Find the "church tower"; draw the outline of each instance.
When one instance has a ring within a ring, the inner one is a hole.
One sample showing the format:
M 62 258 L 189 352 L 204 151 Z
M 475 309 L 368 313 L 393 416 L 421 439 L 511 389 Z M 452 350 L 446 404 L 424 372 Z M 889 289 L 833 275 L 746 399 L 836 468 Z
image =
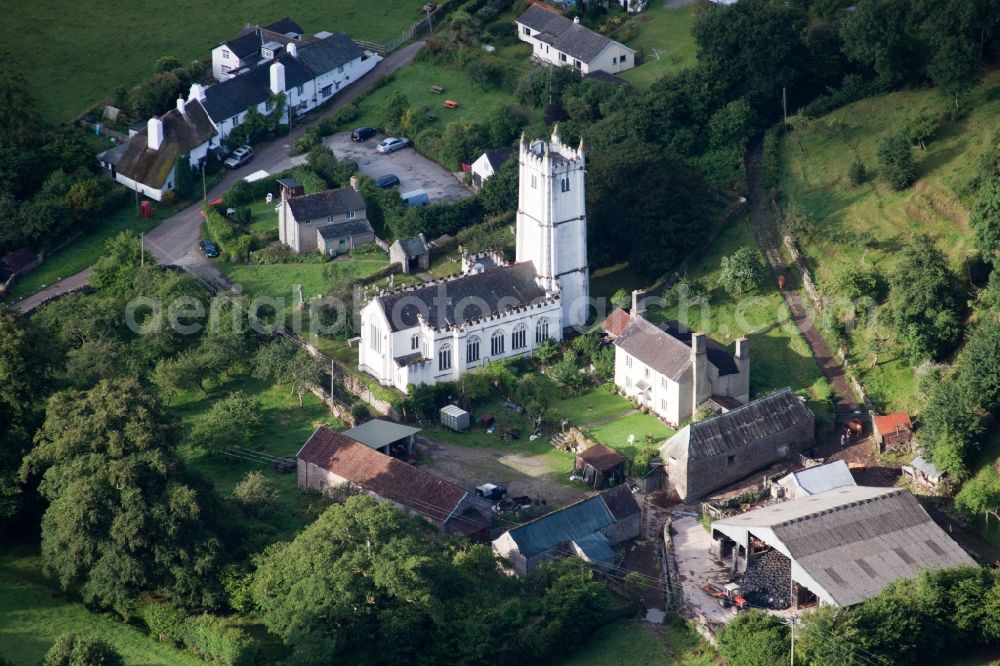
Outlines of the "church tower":
M 546 289 L 560 288 L 564 328 L 584 325 L 588 314 L 589 274 L 587 255 L 585 195 L 585 160 L 582 141 L 577 149 L 562 144 L 556 125 L 549 142 L 538 141 L 528 144 L 522 136 L 519 146 L 519 198 L 516 225 L 516 262 L 532 261 L 542 284 Z

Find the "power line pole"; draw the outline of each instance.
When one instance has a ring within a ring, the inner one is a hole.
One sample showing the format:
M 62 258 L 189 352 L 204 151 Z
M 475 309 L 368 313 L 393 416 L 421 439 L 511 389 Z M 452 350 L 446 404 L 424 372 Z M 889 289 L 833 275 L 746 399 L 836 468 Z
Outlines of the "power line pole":
M 207 164 L 202 164 L 201 169 L 203 184 L 203 203 L 207 203 L 207 194 L 206 175 L 205 173 Z

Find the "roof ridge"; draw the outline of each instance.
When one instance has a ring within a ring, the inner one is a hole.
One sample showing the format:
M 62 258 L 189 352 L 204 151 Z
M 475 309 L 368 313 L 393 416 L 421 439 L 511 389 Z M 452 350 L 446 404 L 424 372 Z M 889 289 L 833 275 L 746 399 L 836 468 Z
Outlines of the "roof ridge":
M 885 491 L 868 497 L 854 499 L 836 506 L 818 510 L 774 524 L 772 528 L 783 527 L 819 516 L 837 512 L 860 505 L 867 504 L 895 495 L 901 494 L 905 489 L 903 488 L 886 488 Z M 856 486 L 856 488 L 873 488 L 873 486 Z M 833 489 L 825 492 L 833 492 L 840 489 Z M 823 493 L 811 496 L 816 497 Z

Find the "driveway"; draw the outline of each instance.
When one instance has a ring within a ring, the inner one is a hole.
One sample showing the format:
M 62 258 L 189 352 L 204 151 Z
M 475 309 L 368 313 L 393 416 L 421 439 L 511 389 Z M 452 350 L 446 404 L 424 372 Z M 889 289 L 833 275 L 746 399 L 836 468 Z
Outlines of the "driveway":
M 466 187 L 449 171 L 435 162 L 425 157 L 412 148 L 408 148 L 386 155 L 376 152 L 376 146 L 386 136 L 379 134 L 363 143 L 351 142 L 349 133 L 345 132 L 328 137 L 325 141 L 339 159 L 358 162 L 360 172 L 373 178 L 388 174 L 395 174 L 400 180 L 399 192 L 406 192 L 417 189 L 424 189 L 428 194 L 432 202 L 458 199 L 471 196 L 472 192 Z
M 254 161 L 243 167 L 227 173 L 222 181 L 208 192 L 208 199 L 213 200 L 227 191 L 236 180 L 259 170 L 275 173 L 305 160 L 304 156 L 289 158 L 290 143 L 321 117 L 334 113 L 372 86 L 379 79 L 410 63 L 423 45 L 424 41 L 417 41 L 388 56 L 348 89 L 327 108 L 311 117 L 312 122 L 294 129 L 291 136 L 276 140 L 256 148 Z M 180 211 L 160 224 L 145 236 L 147 250 L 154 254 L 160 263 L 179 265 L 207 281 L 222 282 L 220 274 L 199 252 L 196 245 L 201 233 L 201 203 L 198 202 Z M 47 300 L 82 286 L 90 272 L 89 268 L 50 286 L 43 291 L 24 299 L 12 307 L 20 312 L 28 312 Z
M 728 569 L 708 552 L 712 538 L 696 518 L 684 516 L 673 520 L 672 527 L 676 533 L 673 537 L 673 555 L 676 561 L 683 589 L 685 603 L 693 613 L 707 621 L 710 626 L 726 624 L 734 617 L 732 609 L 722 609 L 717 600 L 707 595 L 701 588 L 707 583 L 715 583 L 721 585 L 729 582 Z

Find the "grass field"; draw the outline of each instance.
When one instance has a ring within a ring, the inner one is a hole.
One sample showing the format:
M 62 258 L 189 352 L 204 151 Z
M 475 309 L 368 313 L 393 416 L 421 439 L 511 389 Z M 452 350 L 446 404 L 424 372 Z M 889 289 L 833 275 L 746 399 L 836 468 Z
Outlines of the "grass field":
M 949 257 L 958 275 L 966 275 L 965 260 L 972 252 L 972 235 L 968 225 L 969 186 L 977 172 L 979 159 L 997 133 L 996 117 L 1000 116 L 1000 74 L 994 73 L 963 103 L 970 113 L 954 122 L 949 121 L 950 100 L 933 90 L 905 91 L 863 100 L 816 120 L 792 119 L 795 131 L 783 139 L 781 193 L 784 201 L 793 203 L 809 217 L 811 228 L 799 241 L 820 285 L 842 266 L 863 263 L 877 268 L 885 275 L 895 268 L 900 247 L 914 234 L 925 233 L 934 237 Z M 874 178 L 857 187 L 850 186 L 847 175 L 849 165 L 857 156 L 872 174 L 877 169 L 876 151 L 879 140 L 899 130 L 907 120 L 923 112 L 943 117 L 941 129 L 924 150 L 913 149 L 920 179 L 906 191 L 894 192 Z M 855 339 L 852 357 L 863 384 L 877 402 L 893 409 L 913 409 L 918 401 L 912 366 L 889 353 L 880 355 L 878 365 L 872 367 L 873 358 L 865 354 L 859 339 Z
M 151 219 L 145 220 L 138 218 L 134 205 L 130 202 L 111 215 L 94 230 L 85 234 L 64 248 L 55 252 L 46 258 L 42 265 L 16 282 L 7 301 L 13 302 L 34 294 L 47 286 L 81 271 L 92 265 L 104 252 L 106 241 L 123 231 L 128 231 L 137 237 L 141 233 L 148 231 L 176 212 L 177 208 L 168 208 L 158 204 L 154 205 L 154 214 Z
M 82 604 L 63 594 L 41 573 L 38 555 L 23 549 L 6 549 L 0 557 L 0 656 L 17 666 L 36 666 L 50 646 L 60 635 L 70 632 L 99 637 L 109 642 L 123 657 L 126 664 L 140 664 L 144 666 L 197 666 L 205 663 L 191 656 L 155 641 L 141 630 L 101 614 L 88 611 Z
M 647 436 L 653 436 L 653 442 L 657 447 L 665 440 L 676 432 L 654 416 L 647 414 L 637 413 L 615 419 L 588 429 L 587 432 L 597 441 L 618 451 L 627 458 L 632 458 L 646 443 Z M 632 445 L 628 440 L 630 436 L 635 436 Z
M 665 75 L 694 65 L 697 61 L 696 56 L 697 47 L 692 32 L 694 21 L 694 6 L 690 5 L 676 9 L 667 9 L 662 2 L 651 2 L 649 8 L 634 19 L 639 34 L 633 39 L 628 41 L 627 45 L 637 50 L 638 54 L 643 60 L 643 64 L 620 75 L 641 90 L 645 90 L 657 79 Z
M 345 31 L 355 38 L 384 43 L 400 35 L 402 30 L 421 18 L 422 0 L 333 0 L 322 3 L 294 0 L 277 5 L 266 0 L 242 0 L 239 4 L 197 3 L 185 0 L 156 3 L 148 0 L 111 4 L 90 0 L 55 0 L 46 3 L 28 2 L 6 4 L 1 34 L 7 51 L 16 57 L 46 120 L 54 122 L 68 121 L 102 100 L 109 99 L 117 85 L 133 86 L 150 78 L 158 57 L 174 56 L 185 62 L 210 57 L 212 47 L 237 35 L 246 23 L 264 25 L 289 14 L 310 34 L 322 31 Z
M 678 621 L 667 625 L 664 637 L 660 637 L 637 620 L 621 620 L 599 629 L 567 659 L 556 662 L 560 666 L 710 666 L 716 662 L 714 652 L 702 641 L 697 633 Z
M 260 404 L 261 425 L 249 448 L 268 457 L 293 457 L 319 424 L 325 423 L 337 428 L 341 425 L 318 399 L 310 393 L 305 395 L 303 408 L 298 406 L 298 396 L 291 395 L 289 387 L 270 384 L 249 377 L 237 376 L 216 387 L 207 395 L 197 392 L 185 393 L 171 401 L 171 410 L 181 421 L 185 428 L 189 428 L 197 417 L 207 411 L 216 401 L 232 391 L 240 390 L 256 398 Z M 178 450 L 190 466 L 211 481 L 220 495 L 229 496 L 234 486 L 251 470 L 261 470 L 273 480 L 281 493 L 276 509 L 276 519 L 270 522 L 291 534 L 311 522 L 327 503 L 297 490 L 295 474 L 278 474 L 266 465 L 230 457 L 211 456 L 200 450 L 196 450 L 182 443 Z
M 269 297 L 283 300 L 290 305 L 298 302 L 298 294 L 294 286 L 301 285 L 306 299 L 324 294 L 336 284 L 347 283 L 376 272 L 388 266 L 388 260 L 368 259 L 344 259 L 333 262 L 317 263 L 297 263 L 266 265 L 252 265 L 221 262 L 217 265 L 233 283 L 241 285 L 244 292 L 253 297 Z
M 733 220 L 712 245 L 691 267 L 687 277 L 708 289 L 708 307 L 691 307 L 685 311 L 675 306 L 649 311 L 650 319 L 666 318 L 679 320 L 693 330 L 706 332 L 716 341 L 732 348 L 735 340 L 745 334 L 749 339 L 751 396 L 786 387 L 806 392 L 814 402 L 824 404 L 827 411 L 832 389 L 813 359 L 807 345 L 790 319 L 787 309 L 776 287 L 769 280 L 749 297 L 737 300 L 731 297 L 717 284 L 721 258 L 744 246 L 756 247 L 749 221 L 743 217 Z

